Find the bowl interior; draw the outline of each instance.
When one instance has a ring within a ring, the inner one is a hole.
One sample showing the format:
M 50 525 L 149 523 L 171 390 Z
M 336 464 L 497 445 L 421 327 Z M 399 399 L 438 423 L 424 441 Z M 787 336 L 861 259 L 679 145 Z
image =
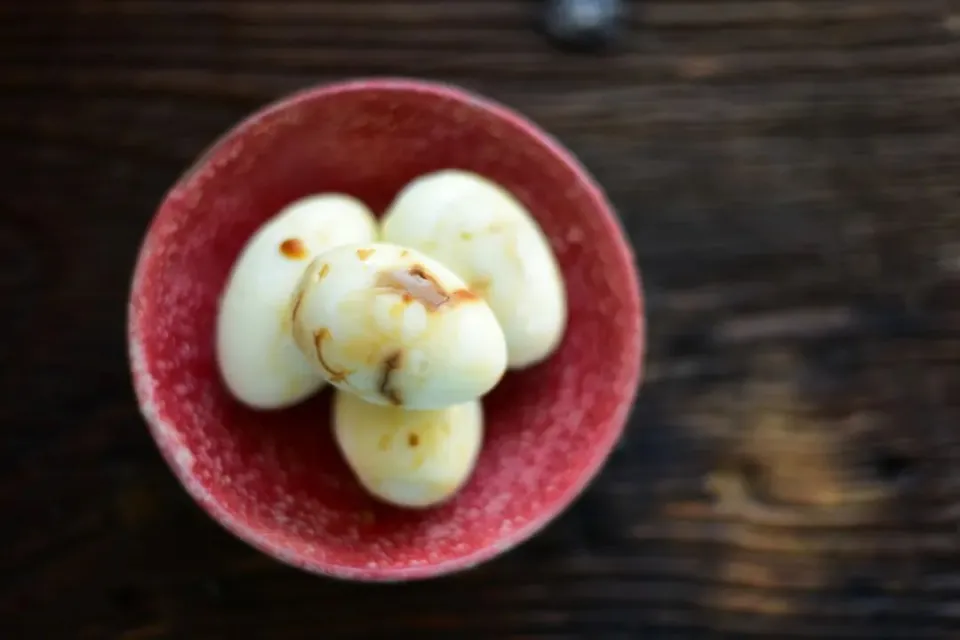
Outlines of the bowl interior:
M 601 194 L 566 153 L 514 115 L 478 99 L 444 87 L 394 81 L 350 84 L 299 94 L 260 113 L 230 132 L 172 189 L 152 223 L 142 249 L 131 294 L 130 347 L 138 396 L 155 438 L 181 480 L 214 517 L 250 543 L 302 568 L 344 577 L 395 579 L 429 575 L 474 564 L 525 538 L 572 500 L 605 458 L 621 430 L 638 382 L 642 343 L 639 285 L 629 249 Z M 487 418 L 485 444 L 472 480 L 449 504 L 422 512 L 402 511 L 378 503 L 364 493 L 336 451 L 329 426 L 329 391 L 291 410 L 258 413 L 238 405 L 225 391 L 215 366 L 213 333 L 218 298 L 234 259 L 255 229 L 287 203 L 315 192 L 342 192 L 358 197 L 379 214 L 407 182 L 423 173 L 450 167 L 476 171 L 507 187 L 527 206 L 548 235 L 562 267 L 569 298 L 569 325 L 560 350 L 541 366 L 509 375 L 484 401 Z

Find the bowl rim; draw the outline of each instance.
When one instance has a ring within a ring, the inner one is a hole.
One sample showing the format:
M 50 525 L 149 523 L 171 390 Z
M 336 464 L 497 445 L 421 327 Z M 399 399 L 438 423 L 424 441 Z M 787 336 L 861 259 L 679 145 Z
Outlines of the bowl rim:
M 147 226 L 138 250 L 127 302 L 127 353 L 138 409 L 163 457 L 184 489 L 203 510 L 232 535 L 257 550 L 287 565 L 315 575 L 347 581 L 374 583 L 396 583 L 439 578 L 468 570 L 493 559 L 529 540 L 568 509 L 599 474 L 628 424 L 643 377 L 647 333 L 646 312 L 641 277 L 633 248 L 615 210 L 599 183 L 571 152 L 549 133 L 514 109 L 463 87 L 448 83 L 398 76 L 374 76 L 312 85 L 282 96 L 257 109 L 231 126 L 199 155 L 163 195 Z M 495 542 L 464 555 L 429 564 L 384 568 L 346 565 L 309 558 L 247 523 L 217 501 L 193 474 L 192 454 L 179 436 L 177 430 L 160 416 L 154 403 L 155 383 L 151 380 L 135 311 L 135 299 L 142 286 L 160 212 L 175 193 L 184 188 L 198 170 L 205 166 L 227 142 L 243 134 L 266 117 L 296 105 L 344 93 L 364 91 L 414 93 L 464 104 L 492 115 L 495 119 L 507 122 L 525 136 L 533 139 L 546 148 L 547 152 L 570 169 L 596 209 L 602 212 L 600 222 L 617 246 L 618 253 L 629 259 L 630 297 L 637 305 L 639 322 L 633 348 L 637 357 L 628 360 L 628 378 L 635 386 L 632 396 L 619 405 L 610 419 L 611 427 L 591 450 L 579 478 L 526 522 Z

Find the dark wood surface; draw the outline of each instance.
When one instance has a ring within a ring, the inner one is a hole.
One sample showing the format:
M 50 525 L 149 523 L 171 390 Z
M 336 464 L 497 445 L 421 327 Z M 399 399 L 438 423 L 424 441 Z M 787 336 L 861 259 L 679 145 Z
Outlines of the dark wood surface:
M 0 413 L 0 637 L 161 639 L 428 638 L 842 638 L 926 640 L 960 638 L 960 425 L 954 401 L 960 389 L 960 340 L 950 335 L 960 311 L 960 7 L 955 0 L 652 0 L 631 5 L 630 31 L 619 52 L 602 57 L 557 54 L 530 26 L 539 3 L 519 0 L 37 0 L 0 6 L 0 333 L 3 393 Z M 650 318 L 650 371 L 626 437 L 599 480 L 561 520 L 517 551 L 462 577 L 398 587 L 368 587 L 322 580 L 281 566 L 230 537 L 189 501 L 161 460 L 135 410 L 124 352 L 124 307 L 136 246 L 161 195 L 196 154 L 236 120 L 269 100 L 312 83 L 370 74 L 416 75 L 462 83 L 522 110 L 567 142 L 609 190 L 636 247 L 646 281 Z

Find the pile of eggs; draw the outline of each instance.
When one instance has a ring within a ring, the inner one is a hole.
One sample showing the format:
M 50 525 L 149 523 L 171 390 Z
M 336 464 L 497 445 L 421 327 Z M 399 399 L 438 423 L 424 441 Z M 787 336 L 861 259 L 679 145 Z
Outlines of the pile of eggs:
M 515 196 L 479 175 L 457 170 L 444 170 L 415 179 L 399 193 L 379 223 L 363 203 L 342 194 L 313 195 L 291 204 L 266 223 L 250 238 L 233 267 L 220 302 L 216 340 L 217 363 L 228 390 L 242 403 L 259 410 L 283 409 L 303 401 L 328 384 L 335 388 L 332 422 L 336 444 L 361 485 L 377 499 L 402 507 L 427 508 L 447 500 L 468 480 L 483 441 L 482 397 L 499 383 L 508 370 L 529 367 L 542 361 L 558 348 L 567 321 L 566 295 L 557 262 L 542 231 Z

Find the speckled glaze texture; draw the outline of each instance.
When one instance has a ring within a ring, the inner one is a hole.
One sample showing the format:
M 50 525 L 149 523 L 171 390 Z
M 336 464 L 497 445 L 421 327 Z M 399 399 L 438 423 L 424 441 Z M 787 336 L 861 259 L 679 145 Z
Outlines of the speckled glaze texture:
M 129 311 L 129 351 L 137 397 L 153 437 L 185 488 L 219 522 L 242 539 L 278 559 L 308 571 L 348 579 L 390 581 L 431 577 L 474 566 L 529 538 L 571 502 L 597 472 L 622 431 L 639 383 L 644 331 L 639 281 L 630 248 L 601 190 L 570 154 L 537 128 L 505 108 L 450 87 L 406 80 L 367 80 L 327 86 L 297 94 L 254 115 L 222 138 L 170 191 L 147 232 L 134 274 Z M 375 501 L 363 491 L 337 452 L 330 429 L 330 390 L 296 407 L 274 413 L 246 410 L 228 395 L 214 363 L 214 329 L 218 300 L 231 266 L 246 241 L 261 224 L 291 201 L 316 192 L 343 192 L 361 199 L 379 215 L 405 183 L 424 173 L 451 167 L 477 172 L 507 187 L 526 205 L 547 234 L 561 266 L 569 297 L 569 324 L 558 352 L 537 367 L 509 374 L 483 401 L 487 418 L 485 443 L 473 477 L 454 500 L 423 512 L 398 510 Z

